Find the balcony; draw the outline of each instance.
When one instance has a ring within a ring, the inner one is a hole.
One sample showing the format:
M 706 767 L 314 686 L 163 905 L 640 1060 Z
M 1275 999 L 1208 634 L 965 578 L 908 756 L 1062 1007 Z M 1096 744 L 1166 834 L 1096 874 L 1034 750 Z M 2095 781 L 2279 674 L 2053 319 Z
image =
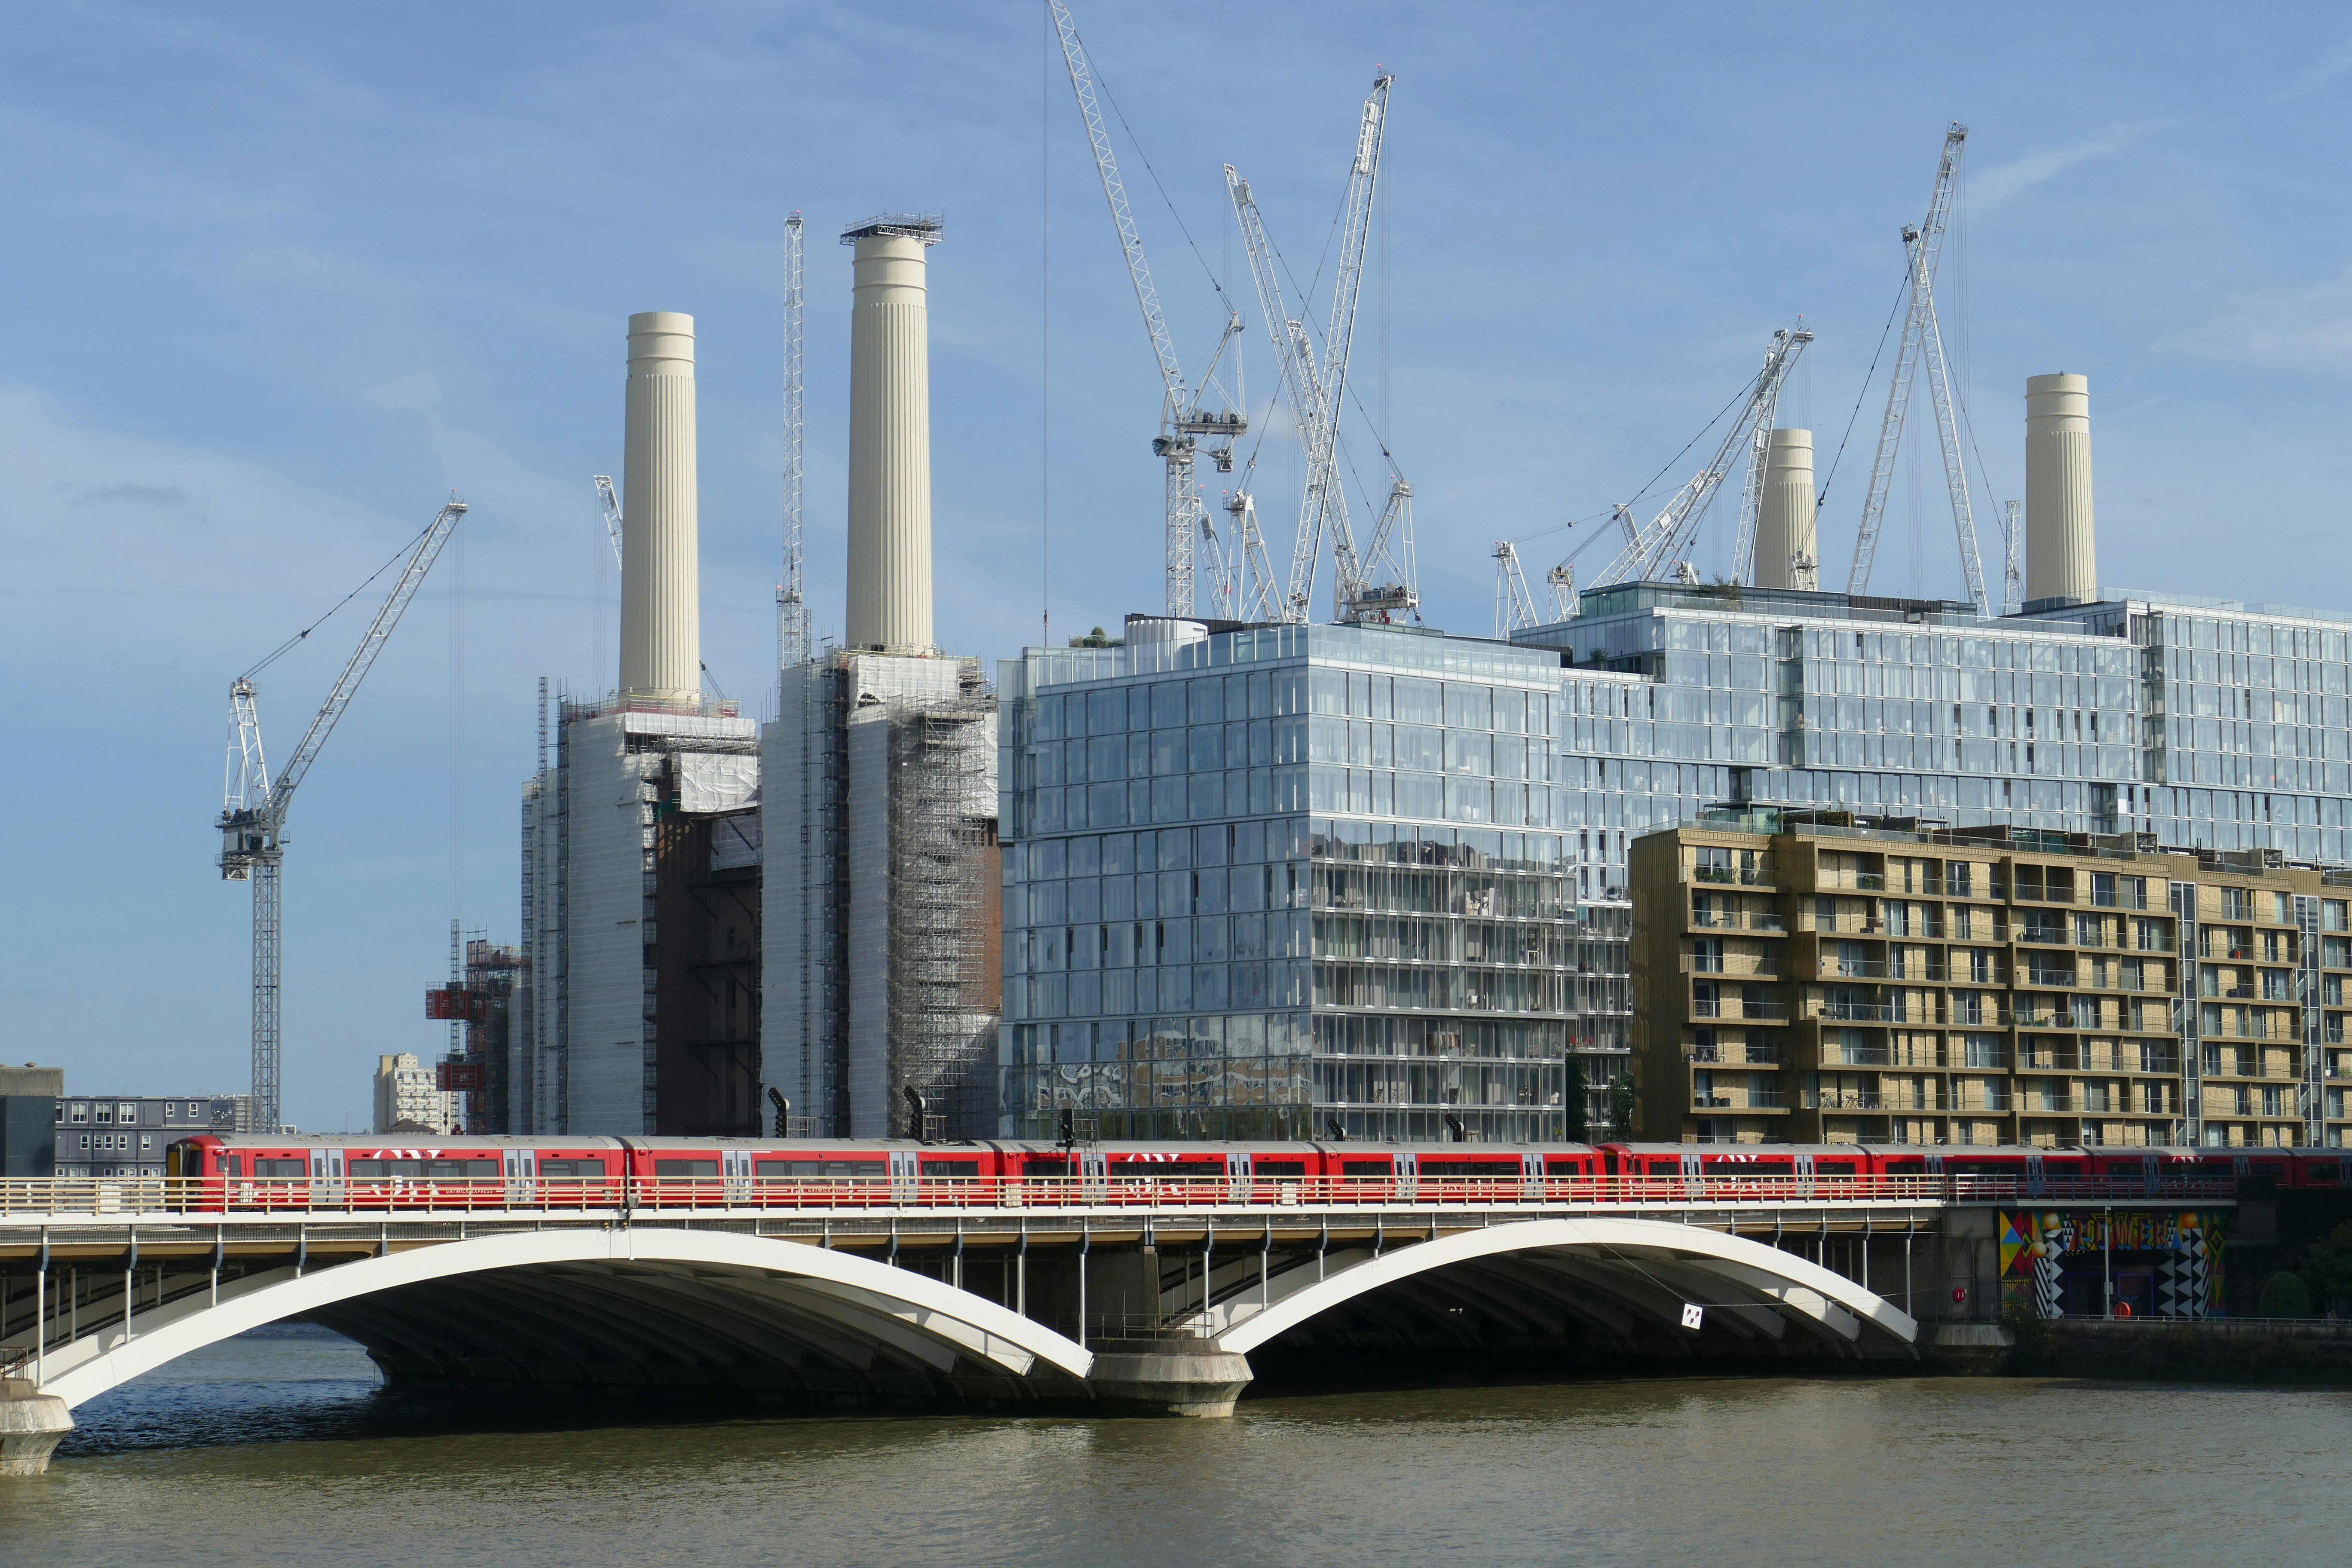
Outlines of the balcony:
M 1780 1060 L 1777 1047 L 1769 1045 L 1751 1044 L 1744 1047 L 1725 1045 L 1693 1047 L 1688 1060 L 1701 1066 L 1757 1066 L 1778 1067 Z
M 1888 1067 L 1893 1065 L 1889 1048 L 1883 1047 L 1840 1047 L 1834 1050 L 1825 1047 L 1822 1054 L 1821 1067 L 1824 1069 L 1850 1067 Z
M 1697 866 L 1691 868 L 1691 879 L 1694 883 L 1770 888 L 1774 885 L 1774 875 L 1770 868 L 1742 868 Z
M 1832 1022 L 1885 1022 L 1907 1021 L 1905 1009 L 1892 1005 L 1818 1002 L 1811 1005 L 1808 1016 Z
M 1691 1016 L 1729 1022 L 1748 1020 L 1777 1022 L 1788 1022 L 1790 1012 L 1786 1004 L 1724 999 L 1707 1000 L 1696 999 L 1692 1004 Z
M 1778 954 L 1768 953 L 1761 955 L 1735 954 L 1717 955 L 1684 954 L 1682 961 L 1682 973 L 1738 978 L 1743 977 L 1777 978 L 1780 973 Z M 1736 964 L 1752 964 L 1754 967 L 1731 967 Z
M 2125 892 L 2095 890 L 2091 902 L 2097 907 L 2145 911 L 2149 906 L 2146 895 Z
M 1689 923 L 1695 929 L 1712 930 L 1753 931 L 1784 934 L 1787 927 L 1783 917 L 1774 912 L 1743 911 L 1706 911 L 1694 913 Z
M 2021 925 L 2017 928 L 2015 941 L 2021 943 L 2049 945 L 2071 945 L 2071 934 L 2063 927 L 2037 925 Z
M 1882 1110 L 1887 1108 L 1879 1090 L 1873 1089 L 1822 1089 L 1808 1095 L 1811 1108 L 1822 1110 Z
M 1700 1094 L 1694 1092 L 1691 1102 L 1694 1109 L 1738 1111 L 1747 1110 L 1785 1110 L 1785 1096 L 1779 1090 L 1750 1090 L 1742 1095 L 1718 1093 Z
M 2030 986 L 2070 989 L 2077 987 L 2077 970 L 2029 969 L 2026 984 Z

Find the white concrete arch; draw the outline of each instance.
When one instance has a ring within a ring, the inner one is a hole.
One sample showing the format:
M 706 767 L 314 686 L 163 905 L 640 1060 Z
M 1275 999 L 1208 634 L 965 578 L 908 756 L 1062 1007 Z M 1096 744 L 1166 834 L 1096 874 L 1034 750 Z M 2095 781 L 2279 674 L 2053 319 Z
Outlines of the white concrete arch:
M 1087 1377 L 1094 1359 L 1088 1351 L 1056 1331 L 956 1287 L 888 1264 L 818 1246 L 729 1232 L 653 1226 L 570 1228 L 502 1234 L 429 1246 L 304 1272 L 283 1269 L 224 1285 L 217 1305 L 198 1295 L 134 1314 L 129 1339 L 118 1321 L 47 1354 L 41 1387 L 73 1407 L 182 1355 L 261 1325 L 401 1287 L 474 1274 L 580 1263 L 696 1265 L 795 1283 L 801 1300 L 833 1303 L 845 1324 L 943 1367 L 960 1355 L 1018 1377 L 1041 1362 L 1077 1380 Z
M 1223 1349 L 1244 1353 L 1353 1297 L 1421 1274 L 1480 1258 L 1545 1252 L 1588 1257 L 1632 1269 L 1652 1261 L 1705 1274 L 1740 1298 L 1725 1308 L 1761 1300 L 1791 1311 L 1848 1342 L 1857 1342 L 1866 1322 L 1907 1346 L 1916 1341 L 1918 1324 L 1910 1315 L 1851 1280 L 1790 1253 L 1729 1234 L 1653 1219 L 1600 1218 L 1511 1221 L 1385 1252 L 1316 1280 L 1296 1270 L 1270 1281 L 1265 1305 L 1242 1291 L 1212 1311 L 1217 1342 Z

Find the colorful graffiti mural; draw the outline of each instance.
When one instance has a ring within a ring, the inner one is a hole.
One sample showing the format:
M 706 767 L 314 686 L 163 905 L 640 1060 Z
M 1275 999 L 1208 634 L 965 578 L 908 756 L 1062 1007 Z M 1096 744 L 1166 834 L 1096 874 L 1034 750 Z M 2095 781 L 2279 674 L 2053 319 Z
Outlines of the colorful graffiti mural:
M 2000 1293 L 2003 1310 L 2047 1318 L 2102 1314 L 2112 1287 L 2116 1302 L 2136 1313 L 2168 1318 L 2201 1318 L 2220 1312 L 2222 1215 L 2209 1211 L 2135 1210 L 2041 1210 L 2003 1212 L 2000 1226 Z

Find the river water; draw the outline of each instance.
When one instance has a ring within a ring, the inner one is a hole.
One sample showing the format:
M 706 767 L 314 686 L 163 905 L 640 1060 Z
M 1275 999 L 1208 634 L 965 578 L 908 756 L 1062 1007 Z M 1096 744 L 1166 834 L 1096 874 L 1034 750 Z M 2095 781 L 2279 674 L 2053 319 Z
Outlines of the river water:
M 2128 1564 L 2339 1562 L 2352 1514 L 2352 1393 L 1994 1379 L 1666 1379 L 1248 1400 L 1232 1421 L 920 1416 L 537 1423 L 384 1393 L 358 1348 L 319 1330 L 280 1329 L 213 1347 L 90 1404 L 47 1476 L 0 1482 L 0 1563 L 11 1568 L 127 1562 L 301 1564 L 1034 1564 L 1614 1563 Z

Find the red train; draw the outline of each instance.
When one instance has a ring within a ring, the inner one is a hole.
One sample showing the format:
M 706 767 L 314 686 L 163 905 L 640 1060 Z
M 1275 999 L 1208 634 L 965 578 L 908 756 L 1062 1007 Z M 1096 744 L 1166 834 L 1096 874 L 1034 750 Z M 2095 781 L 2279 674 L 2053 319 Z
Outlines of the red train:
M 172 1145 L 166 1167 L 184 1207 L 400 1207 L 988 1205 L 1146 1203 L 1286 1204 L 1349 1200 L 1434 1202 L 1674 1198 L 1754 1199 L 1891 1195 L 2084 1197 L 2159 1193 L 2223 1196 L 2241 1178 L 2266 1178 L 2284 1188 L 2347 1185 L 2342 1151 L 1607 1143 L 1599 1145 L 1358 1144 L 1340 1142 L 1037 1143 L 998 1140 L 923 1144 L 908 1141 L 705 1139 L 644 1137 L 447 1137 L 429 1146 L 396 1146 L 357 1137 L 228 1136 L 202 1133 Z

